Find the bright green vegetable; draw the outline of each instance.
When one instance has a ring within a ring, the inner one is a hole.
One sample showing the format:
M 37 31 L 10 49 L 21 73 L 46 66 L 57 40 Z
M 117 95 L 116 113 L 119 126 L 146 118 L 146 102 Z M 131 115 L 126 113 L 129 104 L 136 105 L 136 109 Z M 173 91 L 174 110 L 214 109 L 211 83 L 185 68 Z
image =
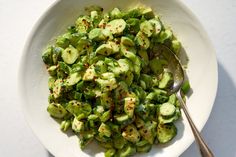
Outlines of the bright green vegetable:
M 108 149 L 105 153 L 105 157 L 113 157 L 115 154 L 116 150 L 114 149 Z
M 81 149 L 84 149 L 94 138 L 101 147 L 106 148 L 105 157 L 126 157 L 134 155 L 137 152 L 149 152 L 154 144 L 165 143 L 173 139 L 178 131 L 173 123 L 181 117 L 180 107 L 175 92 L 170 96 L 168 90 L 172 87 L 174 79 L 173 74 L 167 71 L 168 62 L 159 55 L 161 50 L 159 47 L 163 44 L 167 46 L 175 52 L 178 57 L 181 49 L 181 43 L 173 34 L 171 29 L 165 27 L 159 17 L 155 14 L 151 8 L 140 7 L 125 11 L 115 8 L 104 14 L 102 8 L 97 6 L 86 7 L 88 14 L 79 16 L 73 25 L 67 28 L 65 33 L 56 38 L 55 43 L 48 45 L 42 54 L 42 60 L 45 64 L 49 75 L 48 82 L 48 86 L 50 93 L 48 97 L 49 104 L 47 110 L 52 117 L 56 118 L 60 121 L 61 129 L 64 132 L 71 128 L 78 137 Z M 183 96 L 189 91 L 190 86 L 187 80 L 182 87 L 182 92 Z
M 160 108 L 160 114 L 165 117 L 169 117 L 173 115 L 175 113 L 175 109 L 176 110 L 174 105 L 167 102 L 167 103 L 162 104 Z
M 125 36 L 121 37 L 121 44 L 128 46 L 135 46 L 135 43 L 132 41 L 133 40 L 127 37 L 123 37 Z
M 151 144 L 147 144 L 143 146 L 138 146 L 137 148 L 137 152 L 149 152 L 151 150 L 152 146 Z
M 156 35 L 157 35 L 161 32 L 162 28 L 161 22 L 157 19 L 152 19 L 148 21 L 153 25 L 154 25 L 154 30 L 153 34 Z
M 134 146 L 128 145 L 127 146 L 119 151 L 117 156 L 122 157 L 126 157 L 134 155 L 136 152 L 136 148 Z
M 77 28 L 78 32 L 83 33 L 87 33 L 88 31 L 92 26 L 90 25 L 92 25 L 91 20 L 88 16 L 81 16 L 83 17 L 79 17 L 76 21 L 75 23 Z
M 110 137 L 112 133 L 108 125 L 107 125 L 103 123 L 102 123 L 98 129 L 98 132 L 103 135 L 109 137 Z
M 160 143 L 166 143 L 170 141 L 170 140 L 174 138 L 177 132 L 177 130 L 174 124 L 172 123 L 167 123 L 169 124 L 164 124 L 158 125 L 157 134 L 157 138 Z
M 140 31 L 141 31 L 149 37 L 153 34 L 154 30 L 154 26 L 151 22 L 147 21 L 145 21 L 141 23 L 140 26 Z
M 68 64 L 72 64 L 76 61 L 79 56 L 79 54 L 78 50 L 74 48 L 74 47 L 70 45 L 69 47 L 65 49 L 62 53 L 62 56 L 61 56 L 64 62 Z
M 138 131 L 134 125 L 131 124 L 129 125 L 126 127 L 125 127 L 123 132 L 122 133 L 123 138 L 124 138 L 129 141 L 133 143 L 137 143 L 140 139 L 140 135 Z
M 190 88 L 190 84 L 189 81 L 185 81 L 182 86 L 181 90 L 182 90 L 184 94 L 187 94 L 191 87 Z
M 147 7 L 148 8 L 143 8 L 142 13 L 145 18 L 146 19 L 150 19 L 155 18 L 155 16 L 153 10 L 151 8 Z
M 67 112 L 62 105 L 54 103 L 50 103 L 52 104 L 49 104 L 47 110 L 51 116 L 55 117 L 56 118 L 63 118 L 67 113 Z
M 79 133 L 80 132 L 84 131 L 85 127 L 85 125 L 83 121 L 80 121 L 75 117 L 72 123 L 72 130 L 74 130 L 74 131 Z
M 74 73 L 70 74 L 65 83 L 66 85 L 71 86 L 72 86 L 78 83 L 81 79 L 81 75 L 78 73 Z
M 115 135 L 114 138 L 114 147 L 117 149 L 122 149 L 125 145 L 127 142 L 121 135 Z
M 122 19 L 117 19 L 113 20 L 108 23 L 107 22 L 106 29 L 109 30 L 112 34 L 117 35 L 121 35 L 126 27 L 126 22 Z
M 140 46 L 141 49 L 148 49 L 150 45 L 150 41 L 148 37 L 149 36 L 145 36 L 147 35 L 142 32 L 138 32 L 135 38 L 136 43 L 139 47 Z
M 170 39 L 171 40 L 173 36 L 172 31 L 168 29 L 164 30 L 166 31 L 161 31 L 159 37 L 157 41 L 161 43 L 163 43 L 167 40 Z
M 61 130 L 65 132 L 66 131 L 68 130 L 71 125 L 71 121 L 69 120 L 65 120 L 61 122 Z
M 162 77 L 159 83 L 159 88 L 162 89 L 171 87 L 173 83 L 173 78 L 172 73 L 166 72 L 164 72 Z

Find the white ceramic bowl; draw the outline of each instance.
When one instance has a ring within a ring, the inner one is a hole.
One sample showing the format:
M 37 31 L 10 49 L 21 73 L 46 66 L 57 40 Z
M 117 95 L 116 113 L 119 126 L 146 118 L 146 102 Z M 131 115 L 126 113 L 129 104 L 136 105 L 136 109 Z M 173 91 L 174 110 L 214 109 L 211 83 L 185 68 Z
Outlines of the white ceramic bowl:
M 80 150 L 77 137 L 72 134 L 65 134 L 60 131 L 58 123 L 50 117 L 46 111 L 48 94 L 47 79 L 48 76 L 44 65 L 41 59 L 41 52 L 50 40 L 64 31 L 71 24 L 72 24 L 79 15 L 84 13 L 84 7 L 92 5 L 98 5 L 103 6 L 106 12 L 114 7 L 119 7 L 124 9 L 132 7 L 138 4 L 144 4 L 153 8 L 155 12 L 159 13 L 166 24 L 171 26 L 177 36 L 181 41 L 189 57 L 189 63 L 187 72 L 193 91 L 193 93 L 187 102 L 190 113 L 198 129 L 201 130 L 209 117 L 214 101 L 216 95 L 218 78 L 217 71 L 217 65 L 215 53 L 207 34 L 200 23 L 189 9 L 183 5 L 181 1 L 175 0 L 169 0 L 167 1 L 159 0 L 74 0 L 63 0 L 56 1 L 40 19 L 33 29 L 24 49 L 19 74 L 20 95 L 22 99 L 22 106 L 26 118 L 34 132 L 46 148 L 54 155 L 58 157 L 68 157 L 103 156 L 99 147 L 95 144 L 90 145 L 83 151 Z M 168 157 L 178 156 L 187 149 L 194 139 L 192 133 L 184 115 L 183 120 L 177 122 L 178 134 L 172 142 L 165 146 L 153 146 L 152 150 L 147 154 L 141 154 L 135 156 Z

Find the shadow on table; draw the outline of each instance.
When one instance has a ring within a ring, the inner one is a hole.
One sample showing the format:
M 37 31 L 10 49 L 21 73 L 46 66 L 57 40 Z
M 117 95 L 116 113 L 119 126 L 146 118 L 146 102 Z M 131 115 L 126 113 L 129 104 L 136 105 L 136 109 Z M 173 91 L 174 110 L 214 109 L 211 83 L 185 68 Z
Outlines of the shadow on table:
M 224 68 L 221 63 L 218 63 L 218 70 L 219 74 L 218 75 L 219 79 L 218 86 L 218 90 L 214 106 L 212 112 L 208 121 L 202 131 L 202 134 L 209 146 L 212 150 L 214 154 L 220 157 L 236 157 L 236 101 L 236 88 L 230 76 Z M 180 157 L 200 157 L 200 154 L 198 152 L 196 144 L 192 144 Z
M 48 151 L 48 156 L 46 157 L 55 157 L 50 153 Z

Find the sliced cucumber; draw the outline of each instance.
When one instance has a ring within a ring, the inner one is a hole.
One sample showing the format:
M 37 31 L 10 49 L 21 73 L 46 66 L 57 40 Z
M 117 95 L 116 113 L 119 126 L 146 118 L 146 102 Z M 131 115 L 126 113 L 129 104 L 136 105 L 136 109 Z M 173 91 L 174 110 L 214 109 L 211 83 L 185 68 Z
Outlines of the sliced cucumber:
M 173 74 L 169 72 L 164 72 L 164 74 L 163 74 L 158 86 L 160 89 L 168 88 L 172 85 L 174 80 L 173 79 Z
M 80 121 L 75 117 L 72 123 L 72 130 L 78 133 L 83 131 L 85 129 L 85 125 L 84 122 Z
M 112 34 L 117 35 L 121 35 L 126 27 L 126 22 L 122 19 L 117 19 L 110 21 L 108 24 L 107 22 L 106 29 L 108 29 Z
M 136 98 L 130 97 L 126 97 L 124 101 L 125 101 L 124 108 L 124 110 L 127 115 L 132 118 L 134 115 L 134 111 L 136 103 Z
M 105 157 L 113 157 L 115 155 L 116 151 L 117 150 L 110 148 L 112 149 L 108 149 L 105 153 Z
M 140 46 L 140 48 L 144 49 L 148 49 L 150 45 L 150 41 L 148 37 L 142 32 L 138 32 L 135 38 L 135 41 L 138 46 Z
M 106 56 L 108 56 L 113 53 L 113 49 L 111 45 L 109 44 L 103 44 L 99 46 L 96 50 L 96 54 L 100 54 Z
M 146 33 L 147 37 L 149 37 L 153 34 L 154 30 L 154 27 L 152 23 L 148 21 L 145 21 L 141 23 L 140 26 L 140 31 L 142 31 L 145 35 Z
M 146 152 L 146 153 L 150 151 L 152 147 L 152 145 L 151 144 L 147 144 L 143 146 L 138 146 L 137 148 L 137 152 Z
M 135 46 L 135 43 L 129 38 L 124 36 L 122 37 L 121 38 L 121 44 L 128 46 Z
M 103 135 L 107 137 L 110 137 L 112 133 L 109 127 L 109 126 L 104 123 L 102 123 L 98 129 L 98 132 Z
M 53 103 L 52 103 L 48 105 L 47 110 L 51 116 L 55 117 L 56 118 L 60 118 L 61 119 L 62 118 L 68 113 L 65 109 L 61 104 Z
M 70 74 L 65 83 L 66 85 L 71 86 L 72 86 L 79 82 L 82 78 L 80 74 L 78 73 L 72 73 L 74 74 Z
M 133 143 L 137 143 L 140 139 L 140 135 L 136 127 L 132 124 L 131 124 L 127 126 L 123 129 L 122 135 L 123 137 L 124 138 L 129 141 Z
M 148 8 L 144 8 L 142 11 L 142 13 L 146 20 L 147 19 L 151 19 L 155 17 L 153 10 L 149 7 Z
M 115 115 L 114 117 L 116 121 L 120 124 L 124 124 L 128 122 L 130 120 L 128 115 L 126 114 L 122 114 L 124 115 Z
M 148 21 L 154 25 L 154 33 L 152 34 L 158 35 L 161 31 L 162 30 L 162 26 L 159 20 L 157 19 L 152 19 Z
M 169 123 L 167 124 L 159 124 L 157 128 L 157 138 L 160 144 L 161 143 L 166 143 L 168 142 L 176 136 L 177 132 L 177 130 L 174 124 L 173 123 Z
M 189 81 L 185 81 L 182 86 L 181 89 L 185 95 L 186 94 L 187 94 L 191 87 L 190 88 L 190 84 Z
M 69 47 L 65 49 L 62 53 L 62 56 L 61 56 L 64 62 L 68 64 L 72 64 L 78 59 L 79 55 L 79 54 L 78 50 L 74 48 L 74 47 L 70 45 Z
M 126 141 L 121 135 L 115 135 L 113 142 L 114 140 L 114 147 L 117 149 L 122 149 L 125 145 L 127 143 L 127 139 Z
M 89 37 L 89 39 L 96 41 L 106 40 L 105 39 L 104 35 L 103 37 L 102 29 L 100 28 L 95 28 L 91 30 L 88 35 Z
M 91 19 L 87 16 L 81 16 L 83 17 L 79 17 L 76 21 L 75 23 L 78 31 L 80 33 L 87 33 L 90 28 L 91 28 L 92 24 Z
M 118 151 L 118 153 L 116 157 L 128 157 L 134 155 L 136 152 L 136 148 L 134 146 L 128 145 L 122 149 Z
M 175 106 L 172 104 L 167 102 L 167 103 L 162 104 L 160 107 L 160 114 L 165 117 L 170 117 L 174 115 L 176 110 Z

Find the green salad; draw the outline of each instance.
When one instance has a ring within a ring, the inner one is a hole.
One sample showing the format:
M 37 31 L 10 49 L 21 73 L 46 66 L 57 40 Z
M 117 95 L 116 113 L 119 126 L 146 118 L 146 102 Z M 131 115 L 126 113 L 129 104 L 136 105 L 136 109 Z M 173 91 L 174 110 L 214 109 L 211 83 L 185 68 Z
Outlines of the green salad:
M 93 6 L 87 9 L 88 15 L 79 16 L 73 25 L 69 27 L 65 33 L 57 37 L 54 43 L 49 45 L 43 53 L 42 58 L 49 74 L 48 85 L 50 93 L 48 99 L 49 104 L 47 110 L 52 117 L 60 120 L 61 126 L 61 130 L 65 132 L 70 128 L 79 138 L 80 147 L 83 149 L 93 140 L 106 149 L 105 157 L 125 157 L 133 155 L 137 152 L 149 152 L 154 144 L 162 144 L 170 141 L 177 135 L 177 129 L 174 123 L 181 116 L 180 107 L 175 94 L 169 95 L 167 91 L 173 85 L 173 77 L 172 73 L 166 70 L 168 63 L 166 60 L 158 56 L 158 46 L 163 44 L 167 46 L 177 54 L 178 56 L 181 48 L 181 43 L 173 34 L 171 29 L 164 26 L 159 17 L 155 15 L 151 8 L 144 7 L 140 7 L 125 11 L 115 8 L 108 13 L 104 13 L 102 8 Z M 188 84 L 184 85 L 183 93 L 187 93 L 189 88 Z

